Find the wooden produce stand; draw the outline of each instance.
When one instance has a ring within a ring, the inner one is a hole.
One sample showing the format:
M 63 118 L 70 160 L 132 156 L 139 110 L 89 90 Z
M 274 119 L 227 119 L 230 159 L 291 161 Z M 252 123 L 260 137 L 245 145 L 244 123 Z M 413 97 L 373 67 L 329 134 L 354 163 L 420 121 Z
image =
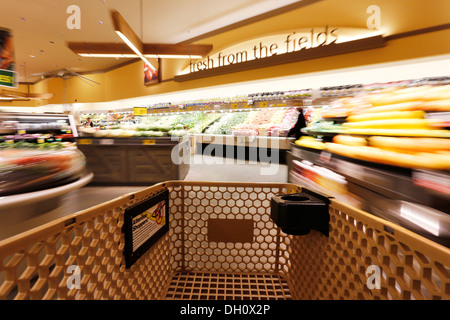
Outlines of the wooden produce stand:
M 183 180 L 186 176 L 189 170 L 190 140 L 185 138 L 163 137 L 154 137 L 112 138 L 82 137 L 77 139 L 77 147 L 86 155 L 87 167 L 95 175 L 90 185 L 148 185 L 167 180 Z

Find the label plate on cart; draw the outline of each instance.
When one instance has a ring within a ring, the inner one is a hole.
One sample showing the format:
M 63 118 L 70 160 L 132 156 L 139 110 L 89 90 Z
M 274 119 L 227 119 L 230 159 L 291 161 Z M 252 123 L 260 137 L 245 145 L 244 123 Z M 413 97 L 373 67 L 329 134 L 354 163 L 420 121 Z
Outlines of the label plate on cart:
M 125 250 L 125 256 L 126 268 L 130 267 L 162 236 L 168 231 L 169 225 L 168 226 L 169 212 L 168 208 L 169 202 L 168 190 L 164 192 L 126 209 L 124 215 Z

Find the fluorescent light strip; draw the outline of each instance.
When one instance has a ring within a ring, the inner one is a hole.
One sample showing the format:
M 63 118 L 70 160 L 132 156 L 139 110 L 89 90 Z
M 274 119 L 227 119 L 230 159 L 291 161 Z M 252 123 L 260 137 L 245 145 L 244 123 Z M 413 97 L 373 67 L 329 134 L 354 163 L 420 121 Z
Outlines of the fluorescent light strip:
M 137 55 L 133 54 L 105 54 L 87 53 L 78 53 L 79 56 L 86 57 L 105 58 L 141 58 Z
M 150 58 L 160 58 L 179 59 L 199 59 L 203 57 L 200 55 L 182 55 L 164 54 L 157 55 L 155 54 L 144 54 L 145 57 Z
M 123 41 L 139 56 L 151 69 L 156 70 L 156 69 L 142 54 L 135 46 L 122 32 L 118 31 L 116 31 L 116 32 Z
M 108 54 L 86 53 L 78 53 L 79 56 L 85 57 L 106 58 L 139 58 L 141 57 L 135 54 Z M 179 59 L 199 59 L 203 57 L 199 55 L 167 55 L 163 54 L 159 55 L 151 54 L 144 54 L 143 56 L 147 58 L 158 58 Z
M 422 214 L 419 210 L 415 210 L 409 206 L 402 205 L 400 209 L 400 216 L 421 227 L 436 236 L 439 236 L 439 221 L 434 220 L 430 215 Z

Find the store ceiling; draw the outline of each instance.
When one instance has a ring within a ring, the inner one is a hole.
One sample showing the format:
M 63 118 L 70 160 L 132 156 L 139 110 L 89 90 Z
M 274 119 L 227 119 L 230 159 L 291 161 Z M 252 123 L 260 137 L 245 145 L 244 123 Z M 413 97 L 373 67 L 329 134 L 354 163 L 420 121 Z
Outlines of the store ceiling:
M 117 9 L 144 43 L 179 43 L 243 20 L 286 6 L 300 2 L 292 0 L 173 0 L 160 1 L 156 0 L 51 0 L 0 0 L 0 27 L 12 29 L 14 38 L 16 66 L 20 82 L 34 82 L 40 79 L 39 74 L 65 68 L 80 73 L 104 70 L 125 63 L 126 59 L 106 58 L 81 58 L 66 47 L 66 42 L 122 42 L 114 32 L 110 15 L 110 9 Z M 80 6 L 81 29 L 69 29 L 66 24 L 73 12 L 66 13 L 70 5 Z

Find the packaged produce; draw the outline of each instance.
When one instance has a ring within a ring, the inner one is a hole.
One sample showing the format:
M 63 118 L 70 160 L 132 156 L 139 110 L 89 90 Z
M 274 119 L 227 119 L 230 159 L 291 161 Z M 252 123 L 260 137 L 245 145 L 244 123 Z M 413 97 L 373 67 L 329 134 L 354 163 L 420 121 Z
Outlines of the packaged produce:
M 367 145 L 367 141 L 365 138 L 356 136 L 342 135 L 338 135 L 333 137 L 333 142 L 336 143 L 345 145 L 356 146 L 365 146 Z
M 450 139 L 438 138 L 421 138 L 399 137 L 391 137 L 373 136 L 368 139 L 369 145 L 377 148 L 386 149 L 405 152 L 411 153 L 412 152 L 429 152 L 450 151 Z
M 210 126 L 205 132 L 206 134 L 227 135 L 232 134 L 232 128 L 237 126 L 241 124 L 245 121 L 248 116 L 250 112 L 231 112 L 225 114 L 217 121 Z
M 185 130 L 172 130 L 167 133 L 171 136 L 178 137 L 179 137 L 183 136 L 189 133 Z
M 312 137 L 308 136 L 303 136 L 299 138 L 301 139 L 296 140 L 295 143 L 296 145 L 304 147 L 322 150 L 325 149 L 325 145 L 323 142 L 319 141 Z

